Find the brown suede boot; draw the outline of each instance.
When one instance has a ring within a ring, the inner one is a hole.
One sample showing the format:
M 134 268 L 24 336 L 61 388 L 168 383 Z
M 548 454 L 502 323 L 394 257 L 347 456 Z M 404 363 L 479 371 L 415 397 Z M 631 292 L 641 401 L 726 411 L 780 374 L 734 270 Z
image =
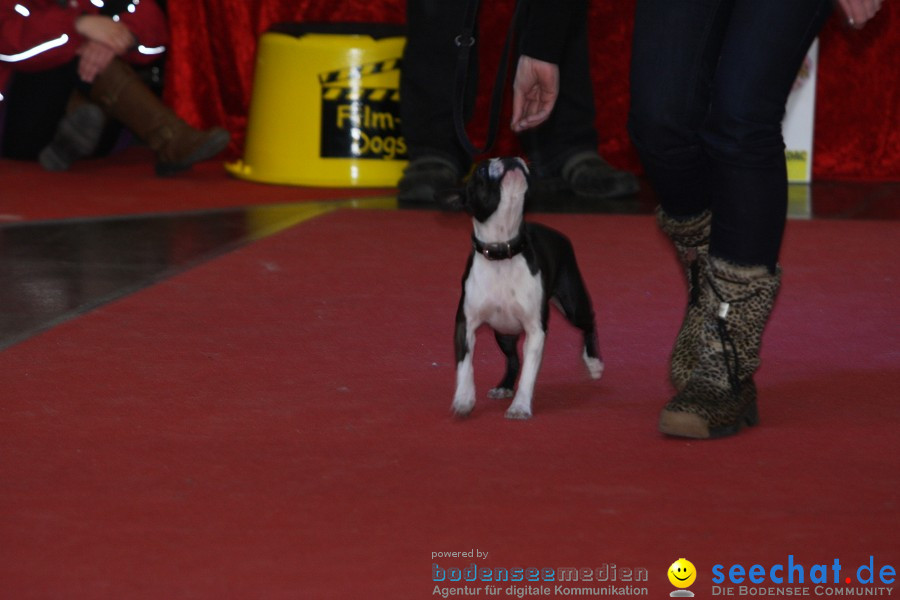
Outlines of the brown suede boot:
M 740 266 L 709 256 L 708 276 L 704 279 L 714 301 L 703 307 L 703 324 L 698 362 L 687 384 L 664 408 L 660 416 L 659 428 L 664 434 L 695 438 L 720 437 L 735 434 L 742 425 L 755 425 L 758 421 L 755 385 L 752 378 L 760 363 L 759 356 L 762 333 L 773 308 L 781 277 L 780 268 L 774 275 L 764 266 Z
M 129 65 L 116 58 L 94 81 L 91 91 L 91 98 L 110 116 L 120 121 L 156 152 L 156 173 L 160 176 L 168 176 L 187 169 L 195 163 L 210 159 L 225 149 L 230 139 L 229 133 L 219 126 L 205 131 L 195 129 L 182 120 L 149 89 Z
M 656 212 L 657 222 L 659 226 L 672 242 L 685 272 L 688 289 L 688 302 L 683 322 L 676 339 L 670 359 L 670 380 L 677 391 L 684 388 L 698 360 L 703 319 L 702 315 L 701 278 L 706 276 L 705 272 L 708 254 L 711 218 L 710 210 L 684 220 L 671 218 L 660 206 Z

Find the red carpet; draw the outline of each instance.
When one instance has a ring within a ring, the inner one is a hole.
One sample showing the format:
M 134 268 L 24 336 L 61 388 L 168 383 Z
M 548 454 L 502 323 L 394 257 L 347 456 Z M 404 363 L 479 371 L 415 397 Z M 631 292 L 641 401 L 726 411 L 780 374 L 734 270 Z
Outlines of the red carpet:
M 0 436 L 0 581 L 8 598 L 433 598 L 432 563 L 448 567 L 536 568 L 647 568 L 647 598 L 667 597 L 666 569 L 679 556 L 697 566 L 696 597 L 710 597 L 713 565 L 802 563 L 831 565 L 837 558 L 850 576 L 860 564 L 900 566 L 897 532 L 900 339 L 896 309 L 900 252 L 896 222 L 790 222 L 784 254 L 786 280 L 763 346 L 761 426 L 734 438 L 708 443 L 665 439 L 655 431 L 656 413 L 668 395 L 664 362 L 680 318 L 683 289 L 674 260 L 649 217 L 548 216 L 538 219 L 571 235 L 597 310 L 607 371 L 600 383 L 589 381 L 580 362 L 577 336 L 557 314 L 553 317 L 532 420 L 512 423 L 502 417 L 507 403 L 480 398 L 472 418 L 456 422 L 449 413 L 453 381 L 452 324 L 468 242 L 468 225 L 462 217 L 428 213 L 344 211 L 322 216 L 86 315 L 0 353 L 5 381 Z M 475 370 L 482 395 L 500 374 L 500 355 L 489 335 L 480 336 Z M 432 558 L 432 552 L 488 551 L 488 559 Z
M 47 173 L 36 163 L 0 159 L 0 180 L 4 184 L 0 206 L 0 223 L 21 221 L 100 217 L 189 211 L 377 196 L 383 196 L 393 190 L 358 188 L 315 188 L 273 185 L 236 179 L 227 174 L 221 161 L 210 161 L 197 165 L 191 170 L 170 178 L 155 177 L 152 151 L 143 147 L 133 146 L 117 154 L 101 159 L 77 161 L 69 172 Z

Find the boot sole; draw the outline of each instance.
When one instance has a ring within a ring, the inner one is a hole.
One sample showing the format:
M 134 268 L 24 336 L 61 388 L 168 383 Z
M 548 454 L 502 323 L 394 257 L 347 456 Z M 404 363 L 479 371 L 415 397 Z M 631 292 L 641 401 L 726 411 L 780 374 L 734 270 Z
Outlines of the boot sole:
M 759 421 L 757 405 L 755 401 L 748 405 L 735 422 L 720 427 L 710 428 L 705 420 L 701 417 L 692 413 L 668 411 L 664 410 L 661 412 L 658 426 L 660 431 L 667 435 L 677 437 L 685 437 L 695 439 L 712 439 L 730 436 L 738 433 L 742 426 L 756 426 Z
M 155 169 L 156 175 L 160 177 L 168 177 L 189 169 L 195 164 L 213 158 L 224 150 L 228 145 L 230 141 L 230 135 L 225 129 L 220 129 L 215 131 L 199 146 L 184 159 L 176 163 L 157 163 Z
M 602 191 L 595 191 L 588 188 L 580 188 L 575 186 L 571 186 L 572 191 L 577 197 L 589 200 L 604 200 L 619 199 L 632 196 L 636 196 L 640 191 L 640 187 L 637 178 L 633 176 L 617 179 L 610 189 Z
M 623 200 L 636 196 L 641 190 L 637 178 L 630 178 L 626 181 L 618 181 L 607 189 L 601 191 L 591 190 L 574 186 L 560 177 L 546 177 L 535 181 L 529 191 L 533 194 L 551 199 L 560 194 L 570 194 L 579 200 L 591 201 Z

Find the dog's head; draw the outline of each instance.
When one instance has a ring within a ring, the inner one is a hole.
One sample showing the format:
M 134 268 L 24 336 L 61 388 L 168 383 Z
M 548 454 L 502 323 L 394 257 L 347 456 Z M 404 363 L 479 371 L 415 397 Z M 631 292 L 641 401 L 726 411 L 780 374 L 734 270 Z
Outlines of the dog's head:
M 521 215 L 528 186 L 528 169 L 524 160 L 518 157 L 505 157 L 488 159 L 477 164 L 467 179 L 463 188 L 456 193 L 455 202 L 457 206 L 473 217 L 476 221 L 483 223 L 500 210 Z

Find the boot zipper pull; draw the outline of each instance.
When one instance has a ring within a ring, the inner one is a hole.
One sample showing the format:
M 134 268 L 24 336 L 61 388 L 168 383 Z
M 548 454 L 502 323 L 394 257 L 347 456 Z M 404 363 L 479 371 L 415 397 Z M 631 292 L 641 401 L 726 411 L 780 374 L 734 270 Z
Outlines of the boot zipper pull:
M 723 320 L 725 320 L 729 311 L 731 305 L 727 302 L 720 302 L 718 313 L 718 317 Z

